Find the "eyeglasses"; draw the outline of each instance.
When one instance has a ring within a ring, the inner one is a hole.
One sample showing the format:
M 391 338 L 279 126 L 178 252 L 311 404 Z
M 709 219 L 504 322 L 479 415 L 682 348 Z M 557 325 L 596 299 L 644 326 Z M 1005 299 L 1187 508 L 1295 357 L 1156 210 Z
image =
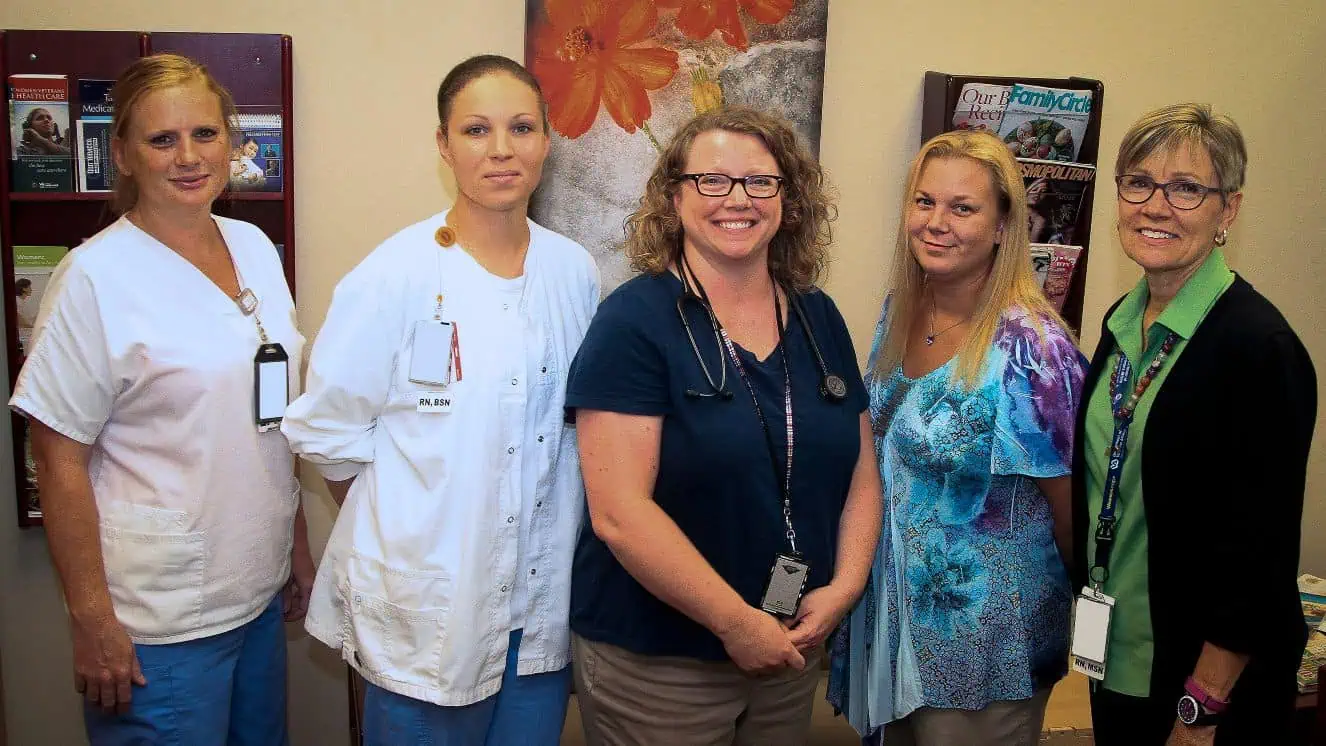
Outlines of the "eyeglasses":
M 680 178 L 694 181 L 698 191 L 702 196 L 723 197 L 729 195 L 736 184 L 741 183 L 746 194 L 749 198 L 762 199 L 772 198 L 779 193 L 783 181 L 782 177 L 774 175 L 752 175 L 744 177 L 734 177 L 720 173 L 683 173 Z
M 1208 194 L 1214 193 L 1223 194 L 1223 190 L 1216 187 L 1210 187 L 1191 181 L 1182 180 L 1167 182 L 1157 182 L 1148 176 L 1132 174 L 1124 174 L 1116 177 L 1117 190 L 1120 198 L 1132 204 L 1142 204 L 1148 202 L 1158 187 L 1163 191 L 1166 200 L 1172 207 L 1182 210 L 1192 210 L 1201 206 Z

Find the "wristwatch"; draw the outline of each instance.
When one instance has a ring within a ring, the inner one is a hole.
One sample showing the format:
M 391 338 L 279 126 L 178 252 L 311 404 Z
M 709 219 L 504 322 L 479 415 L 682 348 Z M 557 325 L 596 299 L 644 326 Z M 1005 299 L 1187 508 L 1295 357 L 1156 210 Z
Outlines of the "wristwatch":
M 1189 677 L 1185 684 L 1185 694 L 1179 698 L 1177 706 L 1178 719 L 1187 726 L 1196 727 L 1215 725 L 1219 723 L 1222 714 L 1228 706 L 1228 702 L 1214 697 L 1205 692 L 1193 678 Z

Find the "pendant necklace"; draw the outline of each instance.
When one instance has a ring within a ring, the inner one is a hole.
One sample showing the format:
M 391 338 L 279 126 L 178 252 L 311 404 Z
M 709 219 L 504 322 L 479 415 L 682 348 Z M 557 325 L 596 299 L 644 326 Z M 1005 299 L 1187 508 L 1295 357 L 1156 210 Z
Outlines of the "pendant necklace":
M 932 312 L 929 320 L 930 334 L 924 337 L 924 341 L 927 346 L 932 346 L 936 338 L 966 322 L 969 319 L 962 319 L 940 331 L 936 332 L 934 328 L 934 322 L 937 312 L 932 295 Z

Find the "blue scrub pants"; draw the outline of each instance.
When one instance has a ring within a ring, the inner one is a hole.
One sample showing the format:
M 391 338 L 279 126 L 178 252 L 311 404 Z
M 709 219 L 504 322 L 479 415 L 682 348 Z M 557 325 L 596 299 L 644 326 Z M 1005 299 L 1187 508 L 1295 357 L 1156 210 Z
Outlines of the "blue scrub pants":
M 366 691 L 364 709 L 364 746 L 556 746 L 560 741 L 570 693 L 571 671 L 570 665 L 558 671 L 517 677 L 518 652 L 522 630 L 511 631 L 506 665 L 499 693 L 469 706 L 445 707 L 390 692 L 369 683 Z
M 279 593 L 259 617 L 236 629 L 211 637 L 165 645 L 134 645 L 147 686 L 133 686 L 131 708 L 127 714 L 106 714 L 99 708 L 84 704 L 86 729 L 91 746 L 287 746 L 286 640 L 282 618 L 281 599 Z

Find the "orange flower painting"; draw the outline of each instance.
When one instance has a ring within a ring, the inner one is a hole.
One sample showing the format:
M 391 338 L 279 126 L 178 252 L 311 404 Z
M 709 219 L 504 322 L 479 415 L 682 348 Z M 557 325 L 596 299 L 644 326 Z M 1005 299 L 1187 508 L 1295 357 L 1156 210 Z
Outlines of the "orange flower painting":
M 622 250 L 624 220 L 638 205 L 645 183 L 670 138 L 695 115 L 730 106 L 749 106 L 774 114 L 789 122 L 811 151 L 818 153 L 829 0 L 526 0 L 526 64 L 538 80 L 547 101 L 552 148 L 529 208 L 535 221 L 582 244 L 596 260 L 605 294 L 634 274 Z
M 657 0 L 657 7 L 665 9 L 679 9 L 676 23 L 678 29 L 689 38 L 700 40 L 707 39 L 715 30 L 719 31 L 723 42 L 740 50 L 748 49 L 748 38 L 739 14 L 739 6 L 757 22 L 765 24 L 776 24 L 782 21 L 793 8 L 795 0 Z
M 648 92 L 665 86 L 678 72 L 677 52 L 648 43 L 658 21 L 657 8 L 652 0 L 547 0 L 544 4 L 547 22 L 534 29 L 531 69 L 543 87 L 553 128 L 566 137 L 575 138 L 587 133 L 599 112 L 600 102 L 622 130 L 634 133 L 653 113 Z

